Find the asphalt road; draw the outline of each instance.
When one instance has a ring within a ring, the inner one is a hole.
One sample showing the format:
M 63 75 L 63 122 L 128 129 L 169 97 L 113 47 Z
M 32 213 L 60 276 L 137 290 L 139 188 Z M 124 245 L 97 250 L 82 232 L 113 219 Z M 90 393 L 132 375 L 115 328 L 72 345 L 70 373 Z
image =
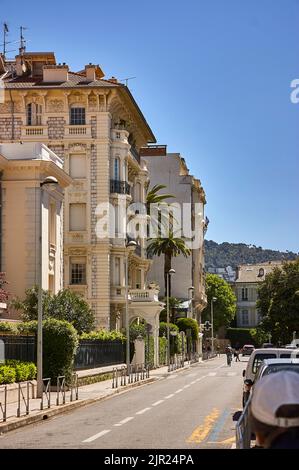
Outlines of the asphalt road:
M 226 366 L 226 358 L 222 357 L 198 364 L 185 371 L 175 373 L 162 380 L 135 389 L 98 403 L 84 407 L 37 424 L 28 426 L 4 435 L 0 436 L 0 448 L 93 448 L 116 449 L 146 449 L 233 448 L 235 440 L 235 424 L 232 419 L 233 414 L 241 408 L 242 382 L 242 372 L 248 359 L 242 358 L 240 363 L 233 363 L 231 367 Z

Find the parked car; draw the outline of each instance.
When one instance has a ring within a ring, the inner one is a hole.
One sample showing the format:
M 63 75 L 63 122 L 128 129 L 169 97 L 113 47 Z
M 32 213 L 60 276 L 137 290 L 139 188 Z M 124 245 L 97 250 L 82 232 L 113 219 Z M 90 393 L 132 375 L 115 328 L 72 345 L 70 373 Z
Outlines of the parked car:
M 262 349 L 255 349 L 252 353 L 248 361 L 246 369 L 243 370 L 243 374 L 244 380 L 243 386 L 242 403 L 244 407 L 250 395 L 251 389 L 253 384 L 255 380 L 256 375 L 260 365 L 264 360 L 269 359 L 282 359 L 299 358 L 299 350 L 292 350 L 284 348 L 264 348 Z
M 242 349 L 242 356 L 250 356 L 253 351 L 256 348 L 252 345 L 248 344 L 249 345 L 244 345 Z
M 251 384 L 248 398 L 245 403 L 243 402 L 244 409 L 236 425 L 236 448 L 238 449 L 251 448 L 251 442 L 254 437 L 251 430 L 249 416 L 249 411 L 252 392 L 254 393 L 254 385 L 263 377 L 269 374 L 278 372 L 282 370 L 290 370 L 299 374 L 299 354 L 297 351 L 296 358 L 283 358 L 265 359 L 261 362 L 255 377 L 254 383 L 251 379 L 246 379 L 244 380 Z
M 271 343 L 263 343 L 262 346 L 262 348 L 274 348 L 275 346 Z

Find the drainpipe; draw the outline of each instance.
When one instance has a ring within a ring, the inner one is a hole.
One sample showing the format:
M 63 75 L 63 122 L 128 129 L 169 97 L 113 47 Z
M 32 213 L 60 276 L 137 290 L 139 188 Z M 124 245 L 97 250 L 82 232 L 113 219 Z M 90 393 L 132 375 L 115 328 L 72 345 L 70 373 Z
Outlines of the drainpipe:
M 14 141 L 15 137 L 15 131 L 14 133 L 15 128 L 14 117 L 14 102 L 12 98 L 12 93 L 10 89 L 9 89 L 11 104 L 11 117 L 12 121 L 11 132 L 11 140 Z

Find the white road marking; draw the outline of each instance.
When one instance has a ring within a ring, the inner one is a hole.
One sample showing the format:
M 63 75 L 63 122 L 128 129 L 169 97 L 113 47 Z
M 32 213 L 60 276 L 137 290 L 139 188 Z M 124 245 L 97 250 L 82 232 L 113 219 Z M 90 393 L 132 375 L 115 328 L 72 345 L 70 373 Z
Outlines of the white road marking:
M 188 384 L 183 387 L 185 389 L 190 387 L 191 385 L 192 384 Z
M 152 404 L 152 406 L 156 406 L 164 402 L 164 400 L 160 400 Z
M 196 373 L 194 373 L 186 375 L 186 377 L 193 377 L 197 375 Z
M 180 393 L 184 390 L 183 389 L 179 389 L 174 393 L 176 394 Z
M 134 419 L 134 417 L 128 417 L 123 420 L 118 423 L 120 424 L 125 424 L 130 421 Z
M 174 395 L 175 394 L 171 394 L 169 395 L 164 397 L 164 399 L 169 399 L 173 397 Z
M 235 376 L 238 374 L 235 372 L 229 372 L 228 371 L 227 376 Z
M 152 408 L 148 407 L 146 408 L 144 408 L 144 409 L 137 412 L 136 411 L 136 415 L 140 415 L 146 412 Z
M 86 443 L 91 442 L 105 435 L 111 431 L 109 430 L 104 430 L 100 432 L 83 441 L 83 443 L 86 442 Z
M 207 375 L 210 376 L 216 376 L 216 372 L 211 372 Z
M 169 379 L 173 379 L 177 377 L 177 374 L 173 375 L 171 375 L 168 377 L 166 378 Z
M 196 383 L 196 380 L 195 380 L 191 382 L 192 385 Z

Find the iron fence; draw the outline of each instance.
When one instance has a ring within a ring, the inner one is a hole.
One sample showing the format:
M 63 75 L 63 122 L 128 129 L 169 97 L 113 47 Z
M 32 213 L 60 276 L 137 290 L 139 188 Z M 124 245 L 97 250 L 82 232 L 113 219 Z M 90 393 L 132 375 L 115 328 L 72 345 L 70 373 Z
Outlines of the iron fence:
M 33 335 L 20 335 L 16 336 L 12 335 L 0 335 L 0 340 L 2 340 L 4 344 L 4 348 L 5 360 L 19 360 L 25 362 L 32 362 L 36 363 L 36 337 Z
M 249 399 L 246 404 L 242 413 L 236 425 L 236 448 L 239 449 L 250 449 L 251 447 L 251 441 L 252 435 L 249 416 L 250 403 L 250 399 Z
M 74 370 L 80 370 L 94 368 L 116 364 L 123 363 L 125 362 L 125 344 L 120 341 L 112 341 L 90 340 L 80 340 L 79 347 L 75 359 Z

